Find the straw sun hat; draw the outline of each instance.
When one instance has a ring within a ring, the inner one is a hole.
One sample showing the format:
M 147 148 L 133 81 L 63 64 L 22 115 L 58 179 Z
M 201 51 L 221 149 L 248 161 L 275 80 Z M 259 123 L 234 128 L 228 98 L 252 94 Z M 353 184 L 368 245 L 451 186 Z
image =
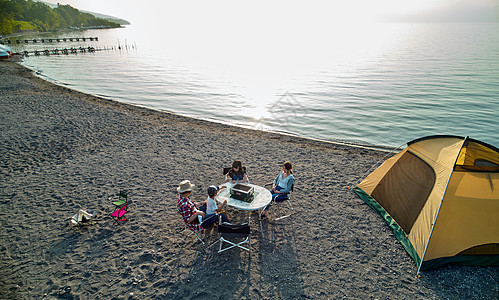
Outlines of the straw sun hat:
M 178 193 L 180 193 L 180 194 L 188 191 L 192 191 L 192 190 L 195 185 L 191 184 L 192 183 L 188 180 L 185 180 L 181 182 L 177 188 Z

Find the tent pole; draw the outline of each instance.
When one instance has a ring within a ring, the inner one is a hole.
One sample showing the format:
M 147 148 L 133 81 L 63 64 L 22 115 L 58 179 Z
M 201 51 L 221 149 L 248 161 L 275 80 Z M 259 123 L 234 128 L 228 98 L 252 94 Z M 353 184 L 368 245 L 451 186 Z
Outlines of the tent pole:
M 468 138 L 468 136 L 467 135 L 464 139 L 457 156 L 453 165 L 452 168 L 451 172 L 447 180 L 447 181 L 437 212 L 434 220 L 432 226 L 427 242 L 425 246 L 425 249 L 421 258 L 421 261 L 419 266 L 418 267 L 417 275 L 419 276 L 421 267 L 423 263 L 430 240 L 433 233 L 436 222 L 444 199 L 447 191 L 448 185 L 452 176 L 454 169 L 455 166 L 459 157 L 459 155 Z

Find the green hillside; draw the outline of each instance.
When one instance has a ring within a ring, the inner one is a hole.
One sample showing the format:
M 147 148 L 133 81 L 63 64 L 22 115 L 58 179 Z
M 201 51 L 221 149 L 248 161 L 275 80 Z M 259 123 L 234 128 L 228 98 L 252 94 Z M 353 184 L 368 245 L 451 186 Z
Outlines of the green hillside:
M 101 18 L 97 18 L 92 14 L 80 11 L 68 5 L 59 5 L 53 8 L 42 2 L 37 2 L 30 0 L 0 0 L 0 34 L 4 35 L 27 30 L 39 31 L 43 32 L 48 31 L 53 31 L 70 28 L 113 28 L 122 27 L 117 22 L 113 22 Z

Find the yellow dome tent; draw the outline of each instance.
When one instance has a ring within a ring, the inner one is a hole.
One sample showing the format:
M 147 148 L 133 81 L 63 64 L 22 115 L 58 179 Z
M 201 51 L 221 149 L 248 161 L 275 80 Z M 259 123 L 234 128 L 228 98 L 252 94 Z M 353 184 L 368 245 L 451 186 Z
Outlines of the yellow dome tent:
M 386 161 L 354 188 L 355 192 L 384 218 L 406 250 L 416 263 L 418 270 L 433 269 L 449 263 L 457 264 L 490 266 L 499 265 L 499 149 L 490 145 L 473 139 L 453 136 L 429 136 L 409 142 L 406 148 Z

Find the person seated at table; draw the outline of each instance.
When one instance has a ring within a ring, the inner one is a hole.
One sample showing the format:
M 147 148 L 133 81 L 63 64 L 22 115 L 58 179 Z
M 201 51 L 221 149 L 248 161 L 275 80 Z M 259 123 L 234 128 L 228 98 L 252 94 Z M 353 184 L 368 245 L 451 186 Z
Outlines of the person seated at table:
M 227 200 L 225 200 L 220 207 L 217 207 L 216 201 L 214 200 L 216 196 L 222 189 L 227 188 L 224 186 L 220 187 L 212 185 L 207 189 L 208 197 L 206 201 L 205 210 L 206 213 L 203 219 L 202 227 L 206 228 L 219 221 L 220 216 L 222 221 L 223 222 L 230 223 L 227 217 L 224 213 L 221 213 L 223 207 L 227 204 Z M 202 205 L 199 209 L 203 209 Z
M 285 200 L 287 195 L 286 194 L 290 192 L 293 184 L 295 180 L 293 175 L 291 162 L 287 161 L 283 163 L 282 168 L 280 172 L 274 180 L 272 187 L 270 191 L 272 195 L 272 200 L 276 202 L 281 202 Z M 264 212 L 263 216 L 266 216 L 266 212 Z M 268 210 L 269 206 L 264 209 Z
M 277 176 L 274 180 L 271 191 L 272 196 L 272 200 L 278 202 L 284 201 L 286 198 L 286 194 L 290 192 L 293 184 L 295 180 L 293 175 L 291 162 L 287 161 L 283 163 L 281 172 Z
M 227 173 L 225 178 L 225 182 L 234 182 L 232 183 L 241 182 L 249 182 L 246 172 L 245 172 L 243 167 L 241 161 L 237 160 L 233 162 L 231 170 Z
M 179 213 L 182 217 L 187 227 L 193 231 L 196 232 L 204 229 L 200 227 L 200 220 L 205 216 L 205 212 L 199 209 L 205 202 L 194 203 L 190 198 L 194 185 L 188 180 L 183 180 L 177 188 L 179 194 L 177 204 L 177 209 Z

